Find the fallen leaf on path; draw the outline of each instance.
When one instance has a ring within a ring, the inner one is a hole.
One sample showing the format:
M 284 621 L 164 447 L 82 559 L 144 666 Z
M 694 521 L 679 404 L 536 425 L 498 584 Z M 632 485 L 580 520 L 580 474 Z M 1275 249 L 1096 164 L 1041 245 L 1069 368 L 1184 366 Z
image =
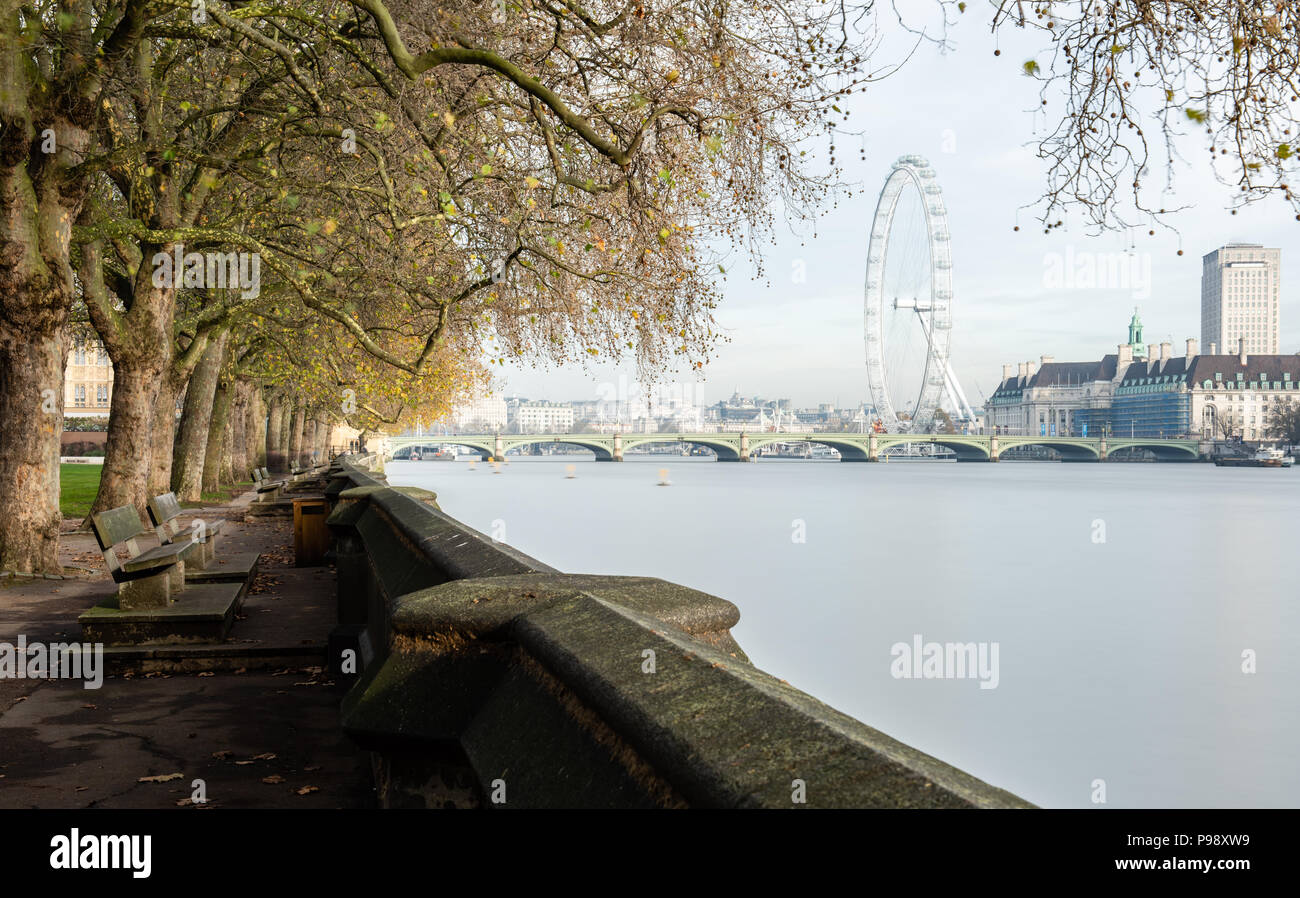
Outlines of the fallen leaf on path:
M 226 760 L 233 757 L 234 753 L 230 750 L 220 750 L 212 753 L 212 758 L 219 760 Z
M 312 786 L 306 786 L 296 790 L 296 794 L 301 795 L 305 795 L 317 791 L 319 791 L 318 787 Z
M 143 777 L 138 779 L 138 783 L 160 783 L 182 778 L 183 774 L 179 772 L 169 774 Z
M 268 784 L 278 784 L 284 782 L 284 778 L 279 775 L 273 775 L 262 778 L 262 782 Z

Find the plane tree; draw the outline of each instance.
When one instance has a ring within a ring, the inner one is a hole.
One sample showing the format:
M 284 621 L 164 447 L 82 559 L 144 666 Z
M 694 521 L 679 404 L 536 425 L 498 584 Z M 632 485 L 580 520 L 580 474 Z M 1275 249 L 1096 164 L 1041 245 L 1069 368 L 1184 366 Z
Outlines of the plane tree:
M 82 298 L 114 361 L 116 431 L 98 507 L 136 501 L 162 481 L 176 397 L 225 320 L 223 311 L 177 337 L 177 286 L 156 281 L 153 260 L 176 247 L 257 253 L 284 301 L 334 323 L 358 351 L 415 378 L 453 369 L 447 359 L 484 350 L 499 363 L 509 354 L 554 361 L 634 355 L 646 367 L 684 358 L 702 365 L 713 339 L 717 265 L 705 241 L 720 235 L 750 249 L 780 207 L 795 214 L 823 199 L 831 181 L 805 174 L 800 141 L 837 120 L 836 98 L 861 83 L 866 50 L 840 6 L 815 2 L 701 5 L 687 2 L 384 3 L 379 0 L 194 4 L 170 0 L 54 0 L 0 4 L 0 409 L 0 568 L 57 571 L 59 427 L 68 312 Z M 373 132 L 375 138 L 308 192 L 274 185 L 280 177 L 328 174 L 325 154 Z M 386 240 L 411 268 L 349 270 L 347 253 L 327 243 L 332 235 L 357 235 L 356 263 L 375 266 Z M 262 201 L 283 190 L 275 214 L 261 220 Z
M 1040 101 L 1049 127 L 1036 146 L 1048 169 L 1040 214 L 1046 228 L 1060 227 L 1071 208 L 1097 229 L 1174 223 L 1173 216 L 1187 207 L 1171 199 L 1179 163 L 1207 153 L 1215 175 L 1227 188 L 1227 203 L 1233 215 L 1240 206 L 1274 196 L 1290 203 L 1300 221 L 1300 197 L 1294 188 L 1300 104 L 1300 3 L 1284 0 L 999 0 L 991 4 L 993 30 L 1044 39 L 1044 49 L 1029 59 L 1005 58 L 1040 83 Z M 980 5 L 946 4 L 972 13 Z

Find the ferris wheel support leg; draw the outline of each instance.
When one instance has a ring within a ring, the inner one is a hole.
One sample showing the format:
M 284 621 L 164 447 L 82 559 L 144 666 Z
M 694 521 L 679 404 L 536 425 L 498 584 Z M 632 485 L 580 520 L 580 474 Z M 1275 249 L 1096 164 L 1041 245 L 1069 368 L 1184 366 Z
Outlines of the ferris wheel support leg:
M 945 374 L 953 392 L 953 398 L 960 412 L 972 420 L 975 416 L 972 408 L 953 370 L 949 359 L 945 366 Z

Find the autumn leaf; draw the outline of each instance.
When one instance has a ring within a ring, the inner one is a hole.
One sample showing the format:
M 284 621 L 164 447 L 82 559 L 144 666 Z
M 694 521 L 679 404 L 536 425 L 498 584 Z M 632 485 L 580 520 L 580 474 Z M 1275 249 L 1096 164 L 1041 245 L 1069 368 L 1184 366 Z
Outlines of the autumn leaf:
M 140 783 L 160 783 L 172 781 L 183 777 L 183 773 L 178 772 L 169 774 L 141 777 L 136 781 Z

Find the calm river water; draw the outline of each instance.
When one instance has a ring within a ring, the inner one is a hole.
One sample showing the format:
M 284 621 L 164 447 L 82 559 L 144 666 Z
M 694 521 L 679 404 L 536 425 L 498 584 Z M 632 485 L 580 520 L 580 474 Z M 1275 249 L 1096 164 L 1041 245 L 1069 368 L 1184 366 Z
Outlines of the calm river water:
M 1300 469 L 1225 469 L 1203 464 L 908 463 L 866 464 L 768 459 L 745 465 L 682 457 L 630 457 L 624 464 L 595 464 L 589 457 L 513 458 L 496 473 L 483 462 L 391 462 L 389 482 L 434 489 L 445 512 L 564 571 L 658 576 L 725 597 L 742 611 L 734 635 L 756 665 L 884 732 L 1044 807 L 1089 807 L 1102 779 L 1107 807 L 1300 807 L 1300 564 Z M 896 678 L 892 646 L 923 642 L 997 644 L 996 689 L 969 678 Z M 1243 673 L 1243 652 L 1253 652 L 1257 672 Z M 660 468 L 668 469 L 671 486 L 659 487 Z

